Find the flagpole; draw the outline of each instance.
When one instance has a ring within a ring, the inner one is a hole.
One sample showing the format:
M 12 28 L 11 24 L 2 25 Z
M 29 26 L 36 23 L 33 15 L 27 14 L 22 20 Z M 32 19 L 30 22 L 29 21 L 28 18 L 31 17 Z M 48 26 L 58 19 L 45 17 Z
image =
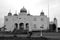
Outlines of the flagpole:
M 49 0 L 48 1 L 48 18 L 49 16 Z

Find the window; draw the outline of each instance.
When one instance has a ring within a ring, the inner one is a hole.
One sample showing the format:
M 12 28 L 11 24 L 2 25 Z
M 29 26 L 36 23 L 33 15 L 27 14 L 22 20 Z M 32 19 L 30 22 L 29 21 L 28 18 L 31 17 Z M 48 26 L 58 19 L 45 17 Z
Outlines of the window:
M 20 17 L 19 19 L 21 19 Z
M 36 24 L 34 24 L 34 28 L 36 28 Z
M 8 21 L 8 18 L 6 18 L 5 21 Z
M 43 17 L 42 19 L 41 17 L 41 21 L 44 21 Z
M 41 25 L 40 28 L 44 28 L 44 25 Z
M 34 21 L 36 21 L 36 18 L 34 18 Z

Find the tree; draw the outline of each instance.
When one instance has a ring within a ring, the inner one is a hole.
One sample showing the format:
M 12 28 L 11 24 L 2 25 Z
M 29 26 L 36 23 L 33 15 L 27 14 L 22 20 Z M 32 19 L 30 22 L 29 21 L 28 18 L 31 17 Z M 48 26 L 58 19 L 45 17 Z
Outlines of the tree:
M 3 31 L 7 30 L 6 25 L 4 25 L 1 29 L 1 31 Z

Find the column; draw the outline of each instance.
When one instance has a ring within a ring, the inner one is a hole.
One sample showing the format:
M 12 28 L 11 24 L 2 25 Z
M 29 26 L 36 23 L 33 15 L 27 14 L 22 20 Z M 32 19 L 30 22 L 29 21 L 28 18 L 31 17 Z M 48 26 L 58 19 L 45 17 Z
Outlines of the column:
M 58 28 L 56 23 L 56 32 L 58 32 Z
M 56 32 L 58 32 L 58 27 L 56 25 Z

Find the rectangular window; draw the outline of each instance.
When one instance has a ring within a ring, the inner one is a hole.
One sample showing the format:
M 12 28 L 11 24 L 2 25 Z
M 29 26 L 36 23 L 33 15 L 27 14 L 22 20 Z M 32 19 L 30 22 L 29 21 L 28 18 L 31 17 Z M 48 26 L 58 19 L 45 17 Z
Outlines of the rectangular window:
M 34 22 L 35 21 L 38 19 L 34 18 Z
M 36 28 L 36 24 L 34 24 L 34 28 Z

